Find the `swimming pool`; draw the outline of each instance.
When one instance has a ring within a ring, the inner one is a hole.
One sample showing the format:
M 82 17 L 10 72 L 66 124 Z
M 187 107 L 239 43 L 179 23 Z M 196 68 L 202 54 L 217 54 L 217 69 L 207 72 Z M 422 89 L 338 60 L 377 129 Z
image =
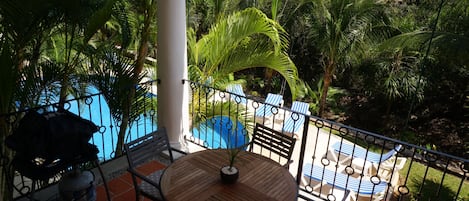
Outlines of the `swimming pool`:
M 107 160 L 113 158 L 116 145 L 119 128 L 118 124 L 112 118 L 109 107 L 103 95 L 96 95 L 85 101 L 86 104 L 75 101 L 70 103 L 69 111 L 91 121 L 100 128 L 98 132 L 94 133 L 90 142 L 98 147 L 99 151 L 98 156 L 99 160 Z M 228 116 L 215 116 L 200 124 L 200 127 L 192 129 L 192 135 L 202 141 L 207 148 L 232 148 L 242 146 L 249 142 L 249 139 L 246 130 L 242 124 L 238 121 L 235 125 Z M 124 142 L 128 142 L 158 129 L 156 122 L 156 107 L 146 115 L 142 115 L 127 128 Z M 88 87 L 88 94 L 96 94 L 100 92 L 94 87 Z M 157 98 L 153 93 L 151 96 L 145 96 L 148 98 Z
M 237 120 L 236 126 L 233 122 L 228 116 L 216 116 L 211 118 L 204 122 L 200 123 L 197 128 L 193 128 L 192 132 L 192 136 L 202 141 L 204 146 L 212 149 L 221 148 L 235 148 L 248 144 L 249 140 L 245 127 Z
M 94 134 L 89 143 L 96 145 L 99 150 L 98 156 L 99 160 L 107 160 L 114 157 L 114 153 L 117 142 L 117 138 L 119 129 L 119 125 L 114 120 L 111 115 L 109 107 L 107 103 L 102 95 L 96 95 L 84 101 L 86 103 L 80 103 L 77 101 L 70 102 L 69 111 L 91 121 L 99 127 L 99 131 Z M 148 113 L 150 114 L 142 115 L 128 127 L 126 131 L 125 142 L 128 142 L 153 131 L 157 130 L 156 119 L 156 108 Z M 87 92 L 90 94 L 96 94 L 100 92 L 94 87 L 88 87 Z M 147 98 L 157 98 L 148 96 Z

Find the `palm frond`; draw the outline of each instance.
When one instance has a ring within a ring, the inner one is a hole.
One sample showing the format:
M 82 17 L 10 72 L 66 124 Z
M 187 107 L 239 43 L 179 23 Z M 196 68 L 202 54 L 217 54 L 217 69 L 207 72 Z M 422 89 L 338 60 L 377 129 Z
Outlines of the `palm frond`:
M 467 48 L 469 45 L 469 39 L 468 37 L 452 33 L 438 32 L 434 34 L 434 39 L 431 40 L 432 33 L 429 31 L 416 31 L 414 32 L 406 33 L 395 36 L 386 41 L 381 44 L 380 49 L 386 50 L 395 49 L 401 49 L 420 50 L 422 53 L 428 46 L 430 41 L 432 41 L 432 45 L 431 49 L 433 53 L 437 53 L 441 55 L 446 61 L 457 64 L 462 65 L 469 65 L 469 58 L 466 56 L 469 55 L 469 49 Z
M 113 8 L 113 13 L 111 14 L 115 17 L 117 21 L 120 26 L 121 36 L 121 45 L 123 49 L 127 48 L 130 44 L 132 40 L 132 28 L 131 24 L 129 20 L 130 19 L 127 13 L 128 12 L 128 8 L 126 8 L 126 5 L 120 1 L 118 1 Z
M 50 1 L 44 0 L 31 1 L 25 0 L 4 0 L 0 2 L 0 14 L 1 18 L 0 21 L 3 27 L 8 27 L 4 29 L 4 36 L 15 42 L 14 43 L 15 47 L 23 47 L 32 41 L 37 34 L 49 29 L 62 20 L 61 15 L 56 12 L 52 12 L 54 9 L 54 5 Z
M 216 79 L 224 77 L 228 74 L 251 68 L 263 67 L 271 69 L 278 72 L 287 82 L 292 92 L 293 98 L 296 98 L 298 90 L 302 87 L 298 87 L 298 73 L 295 65 L 286 53 L 276 53 L 265 42 L 258 40 L 251 40 L 246 45 L 240 46 L 233 50 L 231 54 L 227 55 L 220 62 L 220 66 L 224 66 L 218 70 L 213 77 Z
M 17 101 L 20 101 L 23 107 L 31 107 L 53 103 L 58 101 L 59 97 L 59 93 L 61 85 L 60 82 L 62 78 L 66 73 L 64 64 L 50 61 L 38 63 L 38 66 L 25 66 L 21 71 L 20 86 L 19 91 L 17 97 Z
M 115 4 L 117 0 L 106 0 L 104 6 L 102 7 L 98 10 L 93 13 L 89 20 L 84 32 L 84 37 L 83 42 L 86 43 L 90 40 L 93 35 L 108 21 L 111 16 L 113 10 L 114 4 Z
M 108 50 L 101 53 L 102 59 L 100 65 L 94 65 L 92 72 L 89 76 L 91 83 L 98 88 L 105 98 L 110 108 L 111 114 L 116 121 L 122 121 L 123 107 L 126 107 L 126 103 L 127 99 L 130 95 L 131 88 L 135 88 L 135 94 L 136 100 L 133 101 L 130 110 L 130 121 L 135 120 L 142 112 L 143 107 L 137 107 L 148 103 L 144 102 L 149 100 L 142 97 L 147 93 L 147 89 L 140 87 L 133 86 L 136 80 L 138 84 L 144 76 L 144 74 L 138 75 L 134 75 L 135 62 L 127 57 L 121 55 L 116 51 Z
M 10 112 L 11 108 L 13 108 L 12 104 L 15 98 L 15 92 L 17 92 L 17 87 L 16 82 L 20 75 L 17 70 L 13 58 L 13 54 L 10 47 L 11 47 L 6 40 L 0 40 L 0 62 L 2 65 L 0 68 L 0 91 L 3 93 L 0 97 L 0 114 L 5 114 Z
M 255 35 L 263 35 L 267 36 L 276 52 L 280 52 L 282 49 L 286 49 L 288 40 L 285 32 L 277 23 L 269 18 L 259 10 L 252 8 L 250 8 L 243 11 L 231 15 L 217 23 L 214 27 L 211 28 L 210 32 L 197 42 L 198 49 L 210 49 L 213 51 L 208 51 L 200 52 L 202 57 L 206 58 L 210 68 L 216 67 L 219 63 L 218 60 L 226 54 L 229 54 L 231 50 L 248 37 L 251 37 Z
M 203 77 L 219 80 L 222 80 L 220 75 L 233 73 L 244 69 L 258 67 L 266 67 L 278 71 L 287 81 L 295 98 L 297 81 L 298 77 L 296 67 L 284 52 L 288 47 L 288 40 L 287 35 L 281 26 L 276 22 L 270 19 L 263 13 L 259 10 L 254 8 L 249 8 L 229 16 L 215 24 L 207 35 L 204 36 L 195 44 L 195 32 L 189 31 L 188 43 L 190 55 L 189 60 L 191 68 L 195 67 L 199 67 L 200 71 L 193 70 Z

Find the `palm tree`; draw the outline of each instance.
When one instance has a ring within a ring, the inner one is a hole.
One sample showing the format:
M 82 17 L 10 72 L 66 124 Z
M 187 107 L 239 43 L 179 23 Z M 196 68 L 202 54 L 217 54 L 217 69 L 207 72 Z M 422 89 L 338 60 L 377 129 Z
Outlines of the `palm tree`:
M 390 51 L 381 50 L 377 56 L 373 61 L 374 65 L 364 65 L 364 68 L 371 67 L 370 69 L 365 69 L 366 79 L 363 80 L 364 84 L 372 95 L 379 97 L 384 97 L 386 102 L 386 115 L 390 114 L 392 108 L 392 104 L 402 100 L 410 102 L 415 96 L 420 102 L 423 98 L 424 87 L 426 82 L 424 79 L 420 79 L 419 75 L 420 73 L 418 69 L 421 62 L 421 53 L 417 51 L 413 51 L 406 49 L 402 49 L 398 48 Z
M 227 83 L 228 75 L 245 69 L 263 67 L 272 69 L 282 75 L 287 82 L 294 98 L 297 94 L 298 85 L 299 81 L 296 67 L 285 52 L 288 45 L 286 34 L 280 25 L 267 17 L 264 13 L 254 8 L 249 8 L 242 11 L 236 12 L 222 19 L 212 26 L 209 32 L 197 41 L 194 31 L 189 31 L 188 36 L 188 57 L 190 76 L 191 80 L 197 81 L 204 83 L 209 79 L 213 82 L 215 86 L 220 83 Z
M 119 125 L 119 129 L 116 148 L 115 149 L 115 155 L 118 156 L 122 155 L 123 148 L 126 135 L 127 129 L 135 119 L 145 112 L 145 108 L 144 105 L 150 105 L 149 101 L 153 100 L 144 97 L 147 92 L 145 88 L 137 86 L 134 82 L 139 83 L 145 75 L 144 73 L 135 73 L 136 61 L 123 55 L 124 53 L 114 48 L 108 48 L 104 47 L 96 53 L 97 57 L 92 62 L 90 67 L 91 69 L 85 79 L 98 89 L 103 95 L 109 107 L 112 116 L 116 124 Z
M 245 0 L 191 0 L 187 2 L 188 8 L 187 12 L 189 17 L 188 18 L 188 22 L 189 26 L 193 28 L 198 36 L 206 33 L 211 25 L 215 24 L 218 21 L 226 16 L 231 14 L 244 8 L 249 7 L 249 3 Z
M 424 99 L 424 91 L 433 90 L 432 94 L 436 94 L 439 89 L 443 89 L 446 91 L 452 91 L 456 94 L 454 100 L 461 100 L 464 98 L 463 94 L 466 89 L 467 84 L 464 84 L 467 76 L 465 72 L 464 67 L 469 65 L 469 58 L 464 55 L 469 55 L 469 37 L 467 37 L 467 28 L 464 26 L 468 21 L 466 9 L 469 5 L 469 1 L 457 1 L 453 2 L 426 5 L 432 9 L 412 13 L 409 16 L 408 11 L 404 14 L 398 13 L 394 19 L 396 26 L 403 30 L 410 30 L 405 33 L 397 34 L 381 43 L 379 47 L 381 64 L 387 71 L 380 71 L 386 73 L 384 77 L 386 80 L 383 87 L 379 91 L 384 91 L 388 100 L 403 99 L 411 100 L 412 104 L 420 102 Z M 423 15 L 426 16 L 431 15 L 435 16 L 429 21 L 409 23 L 401 23 L 411 21 L 407 18 L 418 18 Z M 411 27 L 415 30 L 407 28 L 406 24 L 419 24 L 415 27 Z M 390 59 L 394 61 L 389 62 Z M 460 93 L 453 91 L 460 91 Z
M 0 62 L 2 65 L 0 68 L 0 90 L 2 91 L 2 95 L 0 97 L 0 114 L 6 114 L 12 111 L 13 106 L 15 91 L 17 86 L 15 84 L 19 76 L 18 70 L 16 68 L 17 64 L 13 58 L 12 44 L 3 38 L 0 38 Z M 1 193 L 0 199 L 5 200 L 9 200 L 12 196 L 12 190 L 8 187 L 10 187 L 9 180 L 6 178 L 11 178 L 13 171 L 12 167 L 6 166 L 0 169 L 0 195 Z M 0 115 L 0 141 L 4 143 L 6 138 L 11 132 L 11 128 L 8 120 L 6 116 Z M 11 159 L 14 152 L 4 146 L 0 146 L 0 154 L 2 158 Z
M 156 38 L 150 37 L 156 34 L 156 8 L 157 1 L 152 0 L 148 1 L 117 1 L 114 10 L 115 17 L 108 24 L 110 29 L 106 31 L 111 35 L 121 35 L 123 39 L 121 44 L 119 44 L 121 51 L 120 53 L 116 50 L 109 51 L 108 47 L 106 52 L 114 54 L 119 58 L 118 63 L 113 63 L 108 59 L 109 55 L 103 54 L 107 69 L 106 71 L 99 70 L 93 77 L 93 83 L 103 92 L 112 112 L 114 119 L 118 120 L 120 125 L 117 145 L 115 149 L 116 156 L 122 155 L 123 146 L 127 128 L 136 117 L 144 112 L 133 106 L 139 101 L 147 101 L 140 99 L 142 93 L 141 88 L 130 87 L 139 84 L 142 80 L 148 62 L 147 57 L 153 53 L 152 44 L 156 43 Z M 135 60 L 135 63 L 129 63 L 128 59 Z M 125 69 L 119 69 L 118 66 L 125 66 Z M 127 56 L 127 60 L 120 60 Z M 118 91 L 125 90 L 125 93 Z M 102 80 L 108 80 L 103 83 Z
M 288 83 L 292 92 L 292 96 L 296 96 L 299 81 L 295 65 L 284 51 L 287 47 L 287 41 L 286 34 L 280 25 L 269 18 L 259 10 L 254 8 L 248 8 L 221 19 L 211 27 L 209 33 L 203 36 L 197 41 L 195 32 L 190 28 L 188 35 L 188 47 L 189 75 L 191 80 L 201 83 L 206 83 L 219 88 L 224 88 L 228 82 L 241 82 L 233 80 L 233 73 L 250 68 L 265 67 L 276 71 L 283 76 Z M 251 125 L 252 120 L 248 118 L 246 108 L 240 107 L 231 107 L 229 102 L 219 103 L 204 105 L 204 99 L 209 97 L 213 94 L 205 93 L 203 89 L 198 89 L 200 90 L 192 93 L 193 96 L 198 96 L 193 100 L 200 100 L 200 103 L 192 103 L 193 126 L 197 126 L 200 122 L 211 117 L 218 115 L 222 112 L 229 111 L 230 117 L 233 122 L 240 121 L 248 129 Z
M 54 7 L 42 0 L 38 1 L 30 1 L 26 0 L 16 1 L 9 0 L 0 2 L 0 26 L 2 34 L 0 38 L 0 59 L 1 63 L 0 76 L 1 84 L 0 88 L 2 92 L 0 99 L 0 129 L 0 141 L 4 143 L 6 136 L 12 133 L 11 123 L 6 119 L 8 113 L 14 111 L 15 107 L 15 100 L 25 104 L 24 97 L 35 96 L 39 94 L 36 90 L 29 90 L 27 86 L 18 87 L 22 77 L 22 71 L 24 71 L 26 63 L 26 57 L 30 65 L 34 66 L 39 58 L 39 51 L 44 37 L 44 33 L 51 29 L 55 25 L 59 19 L 56 14 L 49 12 Z M 10 200 L 12 196 L 12 189 L 8 188 L 12 185 L 5 183 L 11 181 L 7 178 L 13 178 L 13 171 L 11 166 L 0 169 L 0 192 L 2 200 Z M 2 158 L 6 159 L 6 162 L 13 157 L 13 152 L 5 146 L 1 146 L 0 150 Z
M 382 25 L 386 20 L 382 11 L 382 7 L 373 0 L 320 0 L 313 2 L 313 26 L 311 34 L 317 48 L 320 52 L 321 56 L 320 62 L 324 70 L 323 81 L 324 83 L 321 95 L 319 115 L 323 117 L 326 106 L 326 101 L 328 90 L 331 85 L 333 76 L 338 69 L 343 69 L 349 66 L 359 58 L 365 51 L 365 46 L 370 38 L 368 34 L 372 31 L 377 21 Z
M 431 42 L 430 56 L 437 58 L 441 62 L 451 66 L 464 66 L 469 64 L 469 58 L 466 56 L 469 52 L 467 45 L 469 45 L 469 37 L 464 35 L 441 31 L 436 31 L 433 35 L 431 31 L 418 31 L 414 31 L 397 35 L 383 42 L 380 48 L 384 50 L 390 50 L 398 48 L 403 49 L 405 48 L 410 50 L 419 51 L 424 54 L 423 50 L 427 48 L 430 42 Z
M 2 92 L 0 111 L 2 115 L 14 111 L 16 100 L 23 106 L 33 106 L 44 91 L 50 91 L 50 86 L 59 86 L 62 90 L 63 99 L 69 91 L 70 76 L 74 71 L 74 66 L 80 57 L 76 50 L 82 48 L 77 48 L 79 36 L 86 36 L 85 45 L 91 37 L 102 25 L 108 18 L 107 12 L 116 0 L 88 1 L 76 0 L 72 1 L 24 0 L 17 1 L 7 0 L 0 2 L 0 26 L 2 33 L 1 40 L 1 59 L 2 63 L 0 76 Z M 61 40 L 60 44 L 64 44 L 64 51 L 60 54 L 65 55 L 58 61 L 56 56 L 49 55 L 47 41 L 53 37 L 53 41 Z M 11 133 L 11 129 L 2 116 L 0 127 L 0 141 Z M 10 200 L 12 191 L 1 180 L 0 193 L 5 200 Z M 2 157 L 12 158 L 12 152 L 2 146 L 1 151 Z M 10 177 L 12 172 L 0 172 L 2 176 Z M 54 89 L 55 95 L 60 93 Z M 58 37 L 60 34 L 63 38 Z

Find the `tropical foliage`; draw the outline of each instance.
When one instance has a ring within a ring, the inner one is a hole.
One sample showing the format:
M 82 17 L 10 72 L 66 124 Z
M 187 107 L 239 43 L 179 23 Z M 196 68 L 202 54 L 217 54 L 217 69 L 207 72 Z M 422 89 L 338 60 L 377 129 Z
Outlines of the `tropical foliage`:
M 59 97 L 59 101 L 63 102 L 72 85 L 70 79 L 75 71 L 74 64 L 80 64 L 81 58 L 79 51 L 85 47 L 84 43 L 79 46 L 77 38 L 84 33 L 87 26 L 86 33 L 96 33 L 97 27 L 87 25 L 99 22 L 91 13 L 102 11 L 105 1 L 30 1 L 26 0 L 18 1 L 0 1 L 0 20 L 2 33 L 0 39 L 2 46 L 2 62 L 0 80 L 5 81 L 2 86 L 1 114 L 7 114 L 21 108 L 30 107 L 49 101 L 48 97 Z M 6 136 L 10 134 L 11 130 L 2 115 L 0 139 L 3 143 Z M 6 201 L 12 194 L 2 182 L 0 191 Z M 11 151 L 2 146 L 1 150 L 2 156 L 11 157 Z M 6 169 L 2 169 L 1 175 L 9 177 L 12 172 Z M 44 52 L 53 54 L 45 56 Z M 18 103 L 20 108 L 15 108 Z M 114 1 L 106 1 L 110 3 Z
M 59 102 L 59 107 L 63 107 L 64 100 L 71 95 L 77 97 L 85 91 L 89 83 L 86 75 L 91 72 L 88 64 L 100 55 L 93 53 L 99 46 L 118 45 L 123 49 L 128 42 L 129 35 L 125 19 L 122 2 L 116 0 L 84 1 L 80 0 L 74 1 L 11 1 L 0 1 L 0 19 L 2 32 L 0 39 L 2 46 L 2 62 L 0 80 L 5 81 L 2 85 L 2 97 L 0 110 L 2 115 L 25 108 L 52 103 Z M 119 33 L 116 41 L 108 41 L 104 26 L 111 18 L 116 20 L 120 25 Z M 123 99 L 130 99 L 126 104 L 116 104 L 112 107 L 114 114 L 121 113 L 121 118 L 116 118 L 123 121 L 133 118 L 131 111 L 125 112 L 129 107 L 133 96 L 127 96 Z M 2 119 L 0 138 L 2 142 L 11 131 L 7 124 L 7 120 Z M 125 73 L 115 80 L 124 79 L 137 81 L 140 75 L 129 78 L 124 78 Z M 3 184 L 1 193 L 7 200 L 10 195 Z M 2 146 L 2 156 L 11 157 L 11 152 Z M 119 134 L 124 135 L 127 125 L 122 123 Z M 116 100 L 117 96 L 108 96 L 107 101 Z M 127 85 L 132 86 L 132 82 L 128 82 Z M 2 172 L 1 175 L 11 176 Z M 116 150 L 122 149 L 116 146 Z M 123 135 L 118 138 L 124 139 Z
M 340 114 L 346 124 L 404 139 L 423 145 L 432 144 L 439 150 L 467 158 L 469 137 L 467 133 L 468 124 L 469 62 L 469 23 L 468 0 L 453 1 L 331 0 L 188 0 L 187 4 L 188 48 L 190 79 L 223 89 L 229 82 L 244 83 L 248 91 L 258 91 L 258 95 L 272 91 L 281 91 L 282 83 L 288 84 L 285 100 L 303 99 L 312 101 L 314 109 L 325 118 L 337 120 Z M 156 68 L 156 1 L 98 0 L 2 0 L 0 7 L 0 114 L 6 114 L 17 109 L 63 100 L 69 95 L 79 96 L 89 83 L 95 85 L 104 93 L 115 119 L 126 123 L 120 124 L 119 137 L 120 141 L 115 154 L 120 153 L 127 125 L 140 112 L 131 105 L 142 91 L 132 86 L 140 81 L 145 72 L 153 73 L 147 67 Z M 229 103 L 209 106 L 212 112 L 199 112 L 192 116 L 200 120 L 233 109 Z M 5 120 L 0 119 L 0 142 L 11 132 Z M 234 121 L 247 122 L 245 110 L 232 111 Z M 0 150 L 5 157 L 11 155 L 3 145 Z M 206 97 L 214 94 L 201 92 L 200 96 Z M 124 94 L 108 89 L 118 89 Z
M 135 71 L 137 63 L 133 60 L 122 55 L 122 52 L 109 48 L 105 48 L 104 50 L 96 53 L 97 58 L 92 61 L 89 72 L 82 80 L 85 80 L 100 91 L 105 99 L 110 109 L 111 114 L 116 125 L 120 125 L 115 154 L 117 156 L 121 155 L 127 134 L 127 128 L 132 126 L 132 122 L 138 118 L 142 114 L 146 113 L 144 105 L 150 105 L 153 99 L 146 98 L 147 89 L 140 87 L 134 87 L 138 85 L 131 83 L 140 83 L 145 75 L 144 73 L 139 73 Z
M 371 33 L 375 27 L 382 27 L 386 25 L 387 20 L 385 17 L 383 7 L 372 0 L 357 1 L 339 0 L 325 0 L 313 2 L 313 18 L 312 37 L 318 50 L 321 52 L 320 63 L 324 70 L 323 81 L 324 82 L 320 105 L 319 115 L 323 115 L 326 105 L 326 99 L 329 88 L 332 82 L 332 78 L 336 71 L 345 69 L 356 63 L 359 59 L 365 55 L 367 46 L 367 42 L 369 42 Z
M 297 74 L 296 67 L 285 52 L 288 45 L 286 34 L 281 26 L 277 23 L 269 18 L 258 9 L 250 8 L 244 10 L 222 18 L 211 27 L 208 33 L 204 35 L 198 40 L 194 30 L 189 30 L 188 36 L 189 68 L 189 75 L 191 80 L 224 89 L 230 83 L 237 82 L 232 75 L 237 72 L 254 68 L 267 68 L 275 71 L 282 75 L 289 85 L 293 97 L 297 96 L 297 92 L 299 87 L 300 82 Z M 225 103 L 217 103 L 219 104 L 207 106 L 211 109 L 205 110 L 193 109 L 193 126 L 197 126 L 200 122 L 209 118 L 215 115 L 220 115 L 218 111 L 228 111 L 213 108 L 231 108 Z M 233 119 L 242 119 L 246 127 L 252 126 L 246 120 L 247 117 L 246 108 L 240 108 L 237 110 L 232 106 L 232 110 Z M 193 99 L 201 102 L 192 102 L 193 107 L 203 105 L 205 99 L 210 98 L 207 94 L 200 96 L 200 92 L 194 93 L 200 99 Z M 210 114 L 203 111 L 217 111 Z
M 263 67 L 272 69 L 280 73 L 287 82 L 292 92 L 294 98 L 297 94 L 299 82 L 296 67 L 285 52 L 288 45 L 286 34 L 281 26 L 257 9 L 249 8 L 229 16 L 214 24 L 208 33 L 197 40 L 194 32 L 190 31 L 188 36 L 190 79 L 204 83 L 209 79 L 213 82 L 216 87 L 220 83 L 225 83 L 229 82 L 226 75 L 247 69 Z

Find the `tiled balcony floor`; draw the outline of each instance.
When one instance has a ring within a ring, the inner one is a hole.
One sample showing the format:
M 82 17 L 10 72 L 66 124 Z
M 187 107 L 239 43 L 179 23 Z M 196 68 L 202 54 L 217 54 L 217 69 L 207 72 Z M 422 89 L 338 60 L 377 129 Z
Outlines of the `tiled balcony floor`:
M 128 201 L 135 200 L 135 193 L 134 188 L 130 174 L 126 172 L 121 175 L 108 181 L 107 180 L 110 196 L 112 201 Z M 151 162 L 144 164 L 137 169 L 143 174 L 148 175 L 153 172 L 157 170 L 165 168 L 165 165 L 162 164 L 155 161 L 151 161 Z M 104 186 L 102 184 L 96 187 L 97 195 L 97 201 L 107 201 L 107 198 Z M 146 201 L 150 199 L 143 199 L 143 196 L 141 196 L 140 199 Z

